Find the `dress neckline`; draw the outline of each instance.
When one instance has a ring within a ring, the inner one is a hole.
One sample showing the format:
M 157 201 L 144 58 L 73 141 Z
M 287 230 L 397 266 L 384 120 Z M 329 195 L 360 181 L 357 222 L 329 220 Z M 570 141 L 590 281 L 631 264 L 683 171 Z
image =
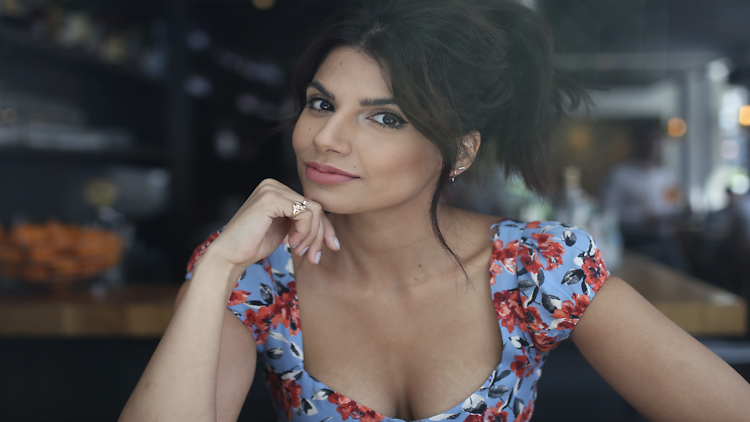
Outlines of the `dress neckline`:
M 361 403 L 348 398 L 345 394 L 340 393 L 311 375 L 305 368 L 304 338 L 302 321 L 300 317 L 299 340 L 299 346 L 302 351 L 301 368 L 302 373 L 308 377 L 316 384 L 316 391 L 323 389 L 329 390 L 331 394 L 337 394 L 341 397 L 356 403 L 360 406 L 381 415 L 386 421 L 403 422 L 413 422 L 428 421 L 440 416 L 454 413 L 459 414 L 463 411 L 463 404 L 470 400 L 487 386 L 497 375 L 502 367 L 507 365 L 502 356 L 505 351 L 505 347 L 501 352 L 501 361 L 492 371 L 479 388 L 473 392 L 468 397 L 452 407 L 437 414 L 428 417 L 413 421 L 407 421 L 403 419 L 387 416 Z M 493 271 L 493 257 L 496 253 L 497 244 L 494 240 L 491 249 L 491 254 L 488 283 L 493 281 L 498 274 Z M 503 220 L 499 223 L 495 224 L 490 227 L 490 238 L 493 240 L 492 234 L 495 229 L 499 231 L 499 227 Z M 287 242 L 287 246 L 283 249 L 289 254 L 291 260 L 292 256 L 290 245 Z M 299 305 L 298 296 L 295 291 L 294 300 L 298 307 Z M 495 293 L 495 284 L 491 284 L 491 294 Z M 498 325 L 500 325 L 501 335 L 504 329 L 498 321 Z M 296 277 L 293 273 L 293 278 L 289 281 L 296 281 Z

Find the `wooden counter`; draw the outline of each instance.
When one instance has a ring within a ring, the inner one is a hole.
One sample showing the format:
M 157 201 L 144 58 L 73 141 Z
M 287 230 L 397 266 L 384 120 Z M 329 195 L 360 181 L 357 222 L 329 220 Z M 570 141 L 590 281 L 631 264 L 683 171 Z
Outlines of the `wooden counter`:
M 118 337 L 158 337 L 162 335 L 170 320 L 174 301 L 179 285 L 147 285 L 128 285 L 122 288 L 110 289 L 98 297 L 88 290 L 69 292 L 57 292 L 34 295 L 28 293 L 20 294 L 0 294 L 0 336 L 75 337 L 107 336 Z
M 747 304 L 743 298 L 694 277 L 677 271 L 643 256 L 626 252 L 619 268 L 611 273 L 626 281 L 659 310 L 679 326 L 693 335 L 714 336 L 743 336 L 748 330 Z
M 32 295 L 28 294 L 0 294 L 0 336 L 40 336 L 73 337 L 109 336 L 122 337 L 158 337 L 164 332 L 170 320 L 173 304 L 179 285 L 143 285 L 131 284 L 122 288 L 108 290 L 103 297 L 98 298 L 87 290 L 76 292 Z M 745 301 L 740 297 L 688 275 L 676 271 L 642 256 L 625 253 L 620 268 L 612 273 L 628 282 L 658 309 L 683 329 L 694 335 L 719 336 L 743 336 L 747 330 L 747 306 Z

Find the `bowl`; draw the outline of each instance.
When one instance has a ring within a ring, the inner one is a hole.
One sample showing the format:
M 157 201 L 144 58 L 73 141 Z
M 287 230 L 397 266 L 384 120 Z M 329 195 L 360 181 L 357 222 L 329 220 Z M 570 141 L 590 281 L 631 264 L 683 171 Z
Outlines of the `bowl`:
M 7 231 L 0 226 L 0 271 L 6 278 L 23 280 L 29 283 L 48 285 L 55 287 L 65 287 L 76 282 L 94 279 L 104 271 L 119 264 L 123 253 L 123 241 L 120 235 L 112 231 L 74 225 L 68 225 L 57 222 L 50 222 L 42 224 L 32 224 L 28 223 L 18 224 Z

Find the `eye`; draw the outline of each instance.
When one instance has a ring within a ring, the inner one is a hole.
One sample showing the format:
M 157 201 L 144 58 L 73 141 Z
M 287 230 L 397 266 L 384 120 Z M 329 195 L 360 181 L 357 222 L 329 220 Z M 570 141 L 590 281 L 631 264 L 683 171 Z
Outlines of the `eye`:
M 391 129 L 401 129 L 403 125 L 408 123 L 404 119 L 393 112 L 389 111 L 381 111 L 368 119 L 373 121 L 379 125 Z
M 331 103 L 324 99 L 319 97 L 310 97 L 307 101 L 307 106 L 310 110 L 321 112 L 334 111 L 334 107 Z

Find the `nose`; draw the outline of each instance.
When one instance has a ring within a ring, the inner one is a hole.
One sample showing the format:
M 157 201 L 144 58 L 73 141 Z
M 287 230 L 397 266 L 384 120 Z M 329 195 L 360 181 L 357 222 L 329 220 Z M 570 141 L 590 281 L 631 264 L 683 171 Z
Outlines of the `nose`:
M 351 135 L 354 133 L 353 124 L 350 120 L 344 113 L 339 112 L 331 115 L 319 132 L 313 137 L 313 144 L 317 150 L 323 153 L 334 153 L 346 156 L 351 152 Z

